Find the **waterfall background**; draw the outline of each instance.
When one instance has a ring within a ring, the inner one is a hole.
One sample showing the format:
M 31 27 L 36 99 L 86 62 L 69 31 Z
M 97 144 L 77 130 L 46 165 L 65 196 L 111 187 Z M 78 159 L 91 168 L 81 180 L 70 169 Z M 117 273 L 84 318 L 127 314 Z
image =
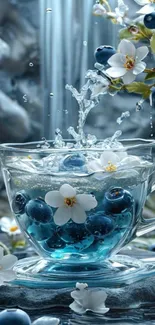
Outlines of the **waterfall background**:
M 54 139 L 56 127 L 61 130 L 64 138 L 68 137 L 67 129 L 70 125 L 76 127 L 78 116 L 78 107 L 76 101 L 65 88 L 66 83 L 71 84 L 78 89 L 84 84 L 86 71 L 93 68 L 95 62 L 94 57 L 94 52 L 97 47 L 103 44 L 117 46 L 118 42 L 118 33 L 119 27 L 113 24 L 109 21 L 100 17 L 94 17 L 92 14 L 92 7 L 96 0 L 40 0 L 40 32 L 41 54 L 42 87 L 43 91 L 43 136 L 47 139 Z M 146 109 L 137 116 L 135 108 L 139 97 L 126 94 L 119 94 L 114 97 L 108 96 L 104 96 L 99 106 L 90 112 L 86 122 L 85 132 L 93 134 L 101 138 L 111 136 L 119 127 L 123 132 L 123 137 L 141 137 L 148 138 L 150 134 L 148 107 L 148 103 L 146 103 Z M 131 117 L 120 126 L 116 123 L 116 119 L 126 110 L 131 111 Z M 131 0 L 126 0 L 125 3 L 129 5 L 130 11 L 130 15 L 136 15 L 136 10 L 140 7 L 133 1 L 131 7 Z M 117 0 L 108 1 L 114 9 L 117 5 Z M 46 9 L 51 7 L 52 11 Z M 54 96 L 49 96 L 51 92 Z

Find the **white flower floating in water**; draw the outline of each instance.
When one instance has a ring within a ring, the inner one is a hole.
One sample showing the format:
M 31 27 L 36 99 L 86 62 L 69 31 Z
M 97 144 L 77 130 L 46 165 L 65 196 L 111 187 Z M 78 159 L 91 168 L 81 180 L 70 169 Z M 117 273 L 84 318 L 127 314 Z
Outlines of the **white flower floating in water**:
M 118 0 L 118 7 L 115 8 L 115 12 L 114 13 L 112 12 L 107 13 L 107 17 L 108 16 L 111 18 L 115 18 L 118 24 L 122 25 L 128 22 L 130 20 L 126 17 L 127 15 L 127 13 L 129 9 L 127 5 L 125 4 L 123 0 Z
M 104 6 L 99 3 L 96 3 L 93 7 L 93 14 L 96 16 L 105 16 L 107 12 Z
M 13 266 L 14 266 L 17 261 L 17 257 L 13 255 L 10 254 L 3 256 L 3 249 L 4 248 L 0 247 L 0 285 L 1 285 L 5 282 L 11 281 L 15 279 L 16 277 L 15 271 L 11 270 Z
M 51 191 L 46 194 L 45 199 L 46 203 L 55 208 L 58 208 L 54 215 L 54 223 L 60 226 L 65 224 L 71 219 L 76 223 L 80 224 L 85 222 L 87 217 L 85 211 L 89 211 L 97 206 L 97 202 L 95 198 L 95 197 L 90 194 L 76 194 L 76 189 L 71 186 L 69 184 L 65 184 L 61 186 L 59 191 Z
M 143 15 L 145 15 L 151 13 L 155 10 L 155 1 L 153 0 L 135 0 L 135 2 L 139 5 L 144 7 L 142 8 L 138 11 L 136 12 Z
M 118 166 L 123 159 L 127 157 L 127 153 L 125 152 L 121 152 L 117 153 L 117 154 L 112 151 L 104 151 L 101 155 L 100 159 L 98 159 L 91 161 L 88 165 L 88 169 L 89 167 L 90 171 L 100 171 L 109 172 L 113 172 L 117 171 Z
M 0 227 L 2 231 L 7 233 L 9 236 L 13 236 L 21 234 L 21 231 L 16 223 L 15 219 L 12 219 L 8 217 L 4 217 L 0 219 Z
M 88 285 L 87 284 L 78 283 L 77 282 L 76 287 L 77 290 L 71 292 L 71 296 L 74 300 L 74 301 L 69 307 L 75 312 L 80 314 L 84 314 L 88 311 L 90 311 L 94 313 L 103 314 L 107 313 L 109 310 L 110 309 L 105 306 L 105 303 L 107 296 L 106 292 L 103 290 L 94 290 L 88 289 Z
M 136 78 L 136 76 L 144 71 L 146 66 L 146 63 L 141 61 L 147 56 L 147 55 L 149 51 L 147 47 L 148 46 L 143 46 L 136 49 L 133 43 L 128 40 L 122 40 L 119 45 L 118 48 L 118 53 L 112 55 L 108 61 L 108 63 L 111 67 L 108 69 L 106 71 L 109 76 L 113 78 L 117 78 L 122 77 L 124 84 L 129 84 L 133 82 Z

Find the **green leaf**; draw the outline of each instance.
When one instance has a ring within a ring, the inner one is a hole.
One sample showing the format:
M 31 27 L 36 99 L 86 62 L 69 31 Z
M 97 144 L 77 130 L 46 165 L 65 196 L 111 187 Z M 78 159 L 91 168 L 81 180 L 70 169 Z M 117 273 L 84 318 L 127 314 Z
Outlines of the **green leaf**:
M 151 71 L 148 73 L 147 74 L 145 78 L 145 80 L 148 80 L 155 79 L 155 71 Z
M 155 33 L 153 33 L 153 37 L 152 35 L 150 42 L 152 53 L 154 53 L 155 55 Z
M 134 93 L 141 94 L 144 99 L 147 99 L 150 95 L 151 93 L 150 86 L 142 82 L 134 82 L 128 85 L 125 85 L 125 87 L 129 93 Z
M 121 29 L 119 33 L 120 40 L 121 39 L 131 39 L 133 36 L 129 30 L 127 29 L 129 28 L 123 28 L 125 29 Z
M 144 34 L 144 38 L 149 38 L 150 39 L 151 38 L 153 34 L 151 30 L 147 28 L 146 28 L 144 24 L 138 23 L 137 26 L 139 29 L 139 30 L 142 34 L 143 36 Z

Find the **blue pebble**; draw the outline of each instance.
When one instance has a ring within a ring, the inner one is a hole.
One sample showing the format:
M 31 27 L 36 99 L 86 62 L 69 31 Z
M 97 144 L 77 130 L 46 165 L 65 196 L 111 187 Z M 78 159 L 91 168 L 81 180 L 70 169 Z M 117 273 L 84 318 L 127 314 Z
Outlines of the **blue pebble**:
M 133 206 L 133 201 L 134 203 L 133 197 L 129 192 L 120 187 L 114 187 L 116 188 L 112 188 L 107 192 L 105 194 L 103 202 L 103 207 L 106 213 L 118 214 L 125 210 L 126 209 L 131 209 Z
M 86 228 L 84 224 L 77 224 L 73 222 L 70 222 L 61 227 L 59 227 L 57 232 L 61 239 L 65 241 L 66 243 L 70 244 L 74 244 L 82 241 L 90 236 L 90 232 Z
M 40 222 L 41 223 L 47 223 L 51 221 L 53 216 L 53 212 L 52 208 L 48 205 L 47 205 L 43 199 L 39 198 L 37 199 L 33 199 L 28 202 L 26 206 L 26 211 L 27 215 L 36 221 Z
M 1 312 L 0 313 L 0 324 L 3 325 L 31 325 L 31 321 L 27 313 L 22 310 L 18 309 L 7 309 Z
M 147 27 L 149 29 L 155 29 L 155 12 L 151 12 L 153 13 L 147 14 L 145 15 L 144 19 L 144 23 L 145 27 Z
M 86 161 L 84 155 L 80 154 L 76 153 L 78 154 L 74 154 L 66 156 L 63 161 L 60 162 L 60 171 L 66 171 L 71 170 L 69 171 L 76 170 L 74 171 L 78 170 L 83 169 L 86 163 Z
M 27 191 L 23 190 L 21 191 L 16 193 L 14 197 L 13 196 L 12 204 L 12 208 L 15 214 L 23 214 L 25 211 L 25 207 L 28 202 L 31 198 L 30 197 L 26 192 Z
M 107 216 L 105 216 L 104 212 L 101 212 L 101 211 L 88 217 L 86 223 L 86 228 L 93 234 L 95 238 L 102 239 L 107 235 L 111 233 L 114 230 L 115 226 L 115 221 L 111 218 Z
M 95 58 L 97 62 L 103 65 L 106 65 L 108 60 L 109 60 L 110 57 L 116 53 L 116 51 L 114 47 L 110 46 L 103 45 L 103 46 L 98 47 L 95 52 Z

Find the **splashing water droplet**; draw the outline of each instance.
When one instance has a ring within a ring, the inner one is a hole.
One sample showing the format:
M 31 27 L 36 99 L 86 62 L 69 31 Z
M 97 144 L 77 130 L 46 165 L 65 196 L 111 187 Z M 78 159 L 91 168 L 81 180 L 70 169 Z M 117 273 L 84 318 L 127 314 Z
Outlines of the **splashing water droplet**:
M 128 111 L 124 112 L 123 112 L 119 118 L 117 118 L 116 122 L 120 125 L 123 121 L 125 118 L 130 117 L 130 112 Z
M 31 61 L 29 64 L 30 67 L 33 67 L 34 65 Z
M 26 93 L 23 97 L 24 103 L 28 102 L 27 96 Z
M 83 45 L 86 46 L 87 46 L 88 42 L 87 44 L 87 41 L 83 41 Z
M 66 115 L 68 114 L 68 110 L 66 110 L 64 111 Z
M 50 96 L 51 97 L 55 96 L 54 95 L 51 91 Z
M 50 144 L 48 142 L 45 137 L 42 137 L 43 145 L 42 143 L 41 148 L 46 149 L 50 148 Z
M 52 12 L 52 8 L 48 8 L 47 7 L 46 12 L 50 13 L 48 12 Z
M 136 103 L 136 110 L 137 112 L 141 110 L 142 108 L 143 110 L 142 104 L 143 104 L 145 100 L 143 99 L 140 100 L 140 101 Z

